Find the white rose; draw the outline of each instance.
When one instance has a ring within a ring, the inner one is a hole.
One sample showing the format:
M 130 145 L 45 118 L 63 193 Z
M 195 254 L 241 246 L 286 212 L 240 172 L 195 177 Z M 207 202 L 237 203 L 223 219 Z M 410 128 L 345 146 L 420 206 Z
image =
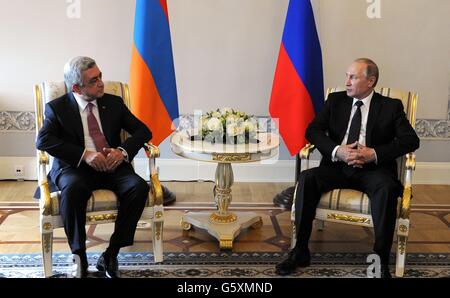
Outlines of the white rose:
M 245 127 L 242 126 L 238 126 L 237 131 L 237 135 L 243 135 L 245 131 Z
M 221 108 L 220 111 L 221 114 L 224 115 L 227 113 L 232 113 L 232 109 L 228 107 L 223 107 L 225 108 Z
M 221 126 L 222 124 L 220 120 L 218 118 L 214 117 L 210 119 L 209 119 L 207 123 L 207 126 L 208 130 L 214 131 L 218 130 Z
M 244 120 L 242 127 L 243 125 L 244 129 L 249 130 L 247 131 L 251 132 L 255 130 L 255 126 L 254 123 L 253 123 L 250 121 L 246 120 L 245 122 Z
M 226 127 L 227 135 L 231 136 L 235 136 L 238 135 L 239 129 L 236 123 L 233 122 L 233 123 L 226 124 L 228 125 Z
M 236 115 L 231 114 L 227 116 L 226 121 L 226 122 L 231 124 L 232 123 L 233 123 L 237 122 L 238 118 Z
M 212 115 L 212 117 L 219 118 L 222 116 L 221 113 L 220 113 L 216 111 L 217 112 L 213 112 Z

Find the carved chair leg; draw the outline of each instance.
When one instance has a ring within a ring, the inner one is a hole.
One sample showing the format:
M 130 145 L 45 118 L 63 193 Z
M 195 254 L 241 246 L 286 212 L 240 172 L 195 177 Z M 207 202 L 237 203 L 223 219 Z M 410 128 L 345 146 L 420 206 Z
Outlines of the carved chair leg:
M 296 227 L 293 221 L 292 223 L 292 232 L 291 245 L 291 249 L 293 249 L 295 247 L 297 239 Z
M 163 261 L 163 221 L 152 221 L 152 236 L 153 250 L 155 264 Z
M 49 277 L 53 275 L 52 268 L 52 253 L 53 235 L 53 231 L 49 232 L 46 232 L 42 234 L 41 233 L 42 254 L 43 259 L 44 275 L 45 277 Z
M 404 275 L 405 268 L 406 254 L 407 236 L 398 236 L 397 239 L 398 243 L 397 244 L 396 264 L 396 268 L 395 275 L 398 277 L 403 277 Z
M 405 269 L 406 253 L 407 241 L 409 233 L 409 218 L 399 218 L 397 222 L 397 244 L 396 267 L 396 271 L 395 275 L 401 278 L 404 274 Z

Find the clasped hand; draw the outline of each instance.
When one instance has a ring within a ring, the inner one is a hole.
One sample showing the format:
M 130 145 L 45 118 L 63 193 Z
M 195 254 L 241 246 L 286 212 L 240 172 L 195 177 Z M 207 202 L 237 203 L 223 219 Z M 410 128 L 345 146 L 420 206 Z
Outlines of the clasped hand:
M 347 145 L 342 145 L 337 148 L 336 156 L 339 160 L 344 162 L 350 166 L 357 167 L 361 167 L 365 164 L 375 161 L 375 152 L 373 148 L 367 147 L 358 143 L 359 142 L 355 142 Z
M 102 172 L 110 172 L 108 173 L 114 172 L 117 167 L 123 162 L 124 158 L 122 153 L 120 150 L 113 148 L 103 148 L 102 152 L 86 151 L 83 157 L 83 159 L 86 163 L 97 171 Z

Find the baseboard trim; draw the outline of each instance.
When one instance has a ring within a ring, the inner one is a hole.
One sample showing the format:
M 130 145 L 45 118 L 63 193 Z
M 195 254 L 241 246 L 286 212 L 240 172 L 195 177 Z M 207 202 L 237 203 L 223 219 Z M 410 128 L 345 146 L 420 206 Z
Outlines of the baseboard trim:
M 11 180 L 9 179 L 16 180 L 37 180 L 37 170 L 36 157 L 8 157 L 2 156 L 0 159 L 0 179 L 3 180 Z M 23 166 L 24 172 L 23 170 L 23 175 L 19 177 L 15 175 L 15 166 Z
M 450 185 L 450 162 L 416 162 L 416 168 L 413 174 L 413 184 L 433 184 L 446 185 Z
M 234 164 L 233 167 L 234 181 L 239 182 L 294 182 L 295 160 L 271 160 L 261 162 Z M 202 162 L 185 159 L 157 159 L 157 164 L 159 171 L 159 176 L 161 181 L 181 181 L 204 180 L 214 180 L 216 163 Z M 36 157 L 0 157 L 0 180 L 14 180 L 18 179 L 29 180 L 37 180 L 36 169 Z M 413 184 L 433 184 L 450 185 L 450 162 L 417 162 L 416 169 L 413 174 Z M 146 158 L 136 158 L 134 162 L 136 171 L 140 176 L 147 180 L 149 176 L 147 169 L 148 162 Z M 24 169 L 23 176 L 17 177 L 14 171 L 16 165 L 22 165 Z M 318 161 L 311 161 L 309 166 L 317 166 Z

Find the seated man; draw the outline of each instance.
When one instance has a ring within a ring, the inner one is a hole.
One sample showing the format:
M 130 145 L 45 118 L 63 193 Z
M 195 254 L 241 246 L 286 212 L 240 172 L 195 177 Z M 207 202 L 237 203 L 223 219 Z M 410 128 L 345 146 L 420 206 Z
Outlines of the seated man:
M 370 200 L 375 236 L 374 251 L 381 259 L 381 277 L 390 277 L 388 264 L 396 222 L 397 198 L 401 195 L 403 187 L 398 179 L 396 158 L 419 148 L 419 139 L 406 117 L 401 100 L 384 97 L 374 91 L 379 75 L 378 67 L 371 59 L 363 58 L 354 61 L 349 67 L 346 74 L 346 92 L 331 93 L 322 110 L 309 125 L 306 132 L 306 138 L 317 147 L 323 157 L 319 166 L 302 172 L 299 177 L 295 205 L 295 222 L 297 234 L 296 246 L 289 253 L 288 258 L 276 265 L 277 274 L 284 275 L 292 273 L 298 267 L 310 266 L 310 255 L 308 244 L 316 209 L 322 194 L 336 188 L 347 188 L 359 190 L 367 194 Z
M 129 111 L 120 97 L 104 93 L 104 86 L 101 72 L 93 59 L 86 57 L 76 57 L 69 60 L 64 67 L 64 77 L 69 93 L 48 103 L 45 108 L 45 120 L 37 138 L 37 149 L 46 151 L 55 158 L 48 178 L 61 190 L 60 203 L 60 211 L 69 245 L 73 254 L 78 255 L 81 261 L 81 276 L 86 278 L 88 266 L 86 251 L 86 235 L 85 228 L 87 203 L 93 191 L 97 189 L 110 189 L 117 195 L 119 202 L 118 214 L 108 248 L 98 260 L 97 269 L 104 271 L 106 276 L 112 278 L 118 277 L 118 269 L 117 256 L 121 247 L 132 245 L 137 223 L 143 211 L 148 195 L 149 187 L 145 180 L 136 174 L 130 163 L 143 145 L 151 139 L 152 135 L 148 128 Z M 122 128 L 131 135 L 125 142 L 121 143 L 120 135 Z

